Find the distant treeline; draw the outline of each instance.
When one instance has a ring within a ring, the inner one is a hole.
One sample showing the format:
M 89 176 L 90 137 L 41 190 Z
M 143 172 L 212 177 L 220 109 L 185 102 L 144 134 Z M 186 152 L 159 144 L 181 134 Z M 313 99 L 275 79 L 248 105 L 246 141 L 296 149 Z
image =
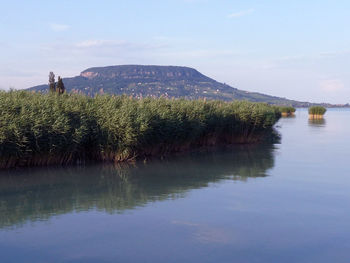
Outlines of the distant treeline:
M 257 142 L 267 134 L 271 134 L 273 125 L 277 122 L 281 115 L 278 108 L 262 103 L 209 101 L 199 100 L 191 101 L 180 99 L 171 100 L 162 98 L 156 99 L 152 98 L 136 99 L 125 96 L 112 96 L 106 95 L 93 98 L 87 96 L 72 94 L 49 94 L 31 93 L 23 91 L 12 91 L 10 92 L 0 92 L 0 168 L 56 164 L 67 164 L 95 160 L 119 162 L 151 156 L 160 156 L 172 152 L 179 152 L 202 146 L 224 144 Z

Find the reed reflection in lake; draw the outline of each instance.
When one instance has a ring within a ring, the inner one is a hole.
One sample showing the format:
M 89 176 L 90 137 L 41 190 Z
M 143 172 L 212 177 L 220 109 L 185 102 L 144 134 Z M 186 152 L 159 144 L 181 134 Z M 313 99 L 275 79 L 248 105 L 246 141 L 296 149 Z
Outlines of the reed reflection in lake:
M 317 119 L 308 119 L 308 125 L 312 127 L 325 127 L 326 125 L 326 119 L 324 118 L 321 118 Z
M 245 181 L 250 178 L 267 176 L 267 171 L 274 165 L 272 144 L 237 146 L 233 149 L 224 149 L 213 152 L 199 152 L 180 157 L 174 157 L 162 160 L 153 160 L 148 163 L 139 162 L 132 164 L 108 165 L 97 165 L 63 168 L 41 168 L 4 172 L 0 174 L 0 227 L 9 227 L 23 224 L 29 221 L 49 220 L 51 216 L 94 209 L 111 213 L 121 213 L 125 210 L 145 205 L 150 202 L 165 200 L 169 198 L 181 198 L 189 191 L 207 186 L 211 183 L 226 179 Z

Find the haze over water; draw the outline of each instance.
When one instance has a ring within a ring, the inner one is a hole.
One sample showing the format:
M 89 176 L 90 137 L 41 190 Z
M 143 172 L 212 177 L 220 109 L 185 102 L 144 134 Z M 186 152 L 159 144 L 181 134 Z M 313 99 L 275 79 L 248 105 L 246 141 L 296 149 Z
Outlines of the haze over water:
M 125 166 L 95 165 L 84 167 L 34 169 L 4 172 L 0 172 L 0 248 L 1 262 L 299 262 L 349 262 L 350 236 L 350 184 L 348 163 L 350 159 L 348 134 L 350 130 L 350 110 L 328 110 L 324 121 L 309 122 L 306 110 L 298 110 L 295 118 L 283 118 L 276 126 L 282 137 L 281 144 L 241 147 L 231 150 L 192 154 Z

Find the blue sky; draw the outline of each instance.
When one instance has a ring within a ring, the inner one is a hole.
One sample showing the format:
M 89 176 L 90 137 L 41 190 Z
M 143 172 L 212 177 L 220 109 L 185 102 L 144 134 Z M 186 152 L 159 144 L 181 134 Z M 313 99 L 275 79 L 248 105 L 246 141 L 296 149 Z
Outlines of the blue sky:
M 88 67 L 127 64 L 149 64 L 190 66 L 215 79 L 243 90 L 254 91 L 300 100 L 323 102 L 344 103 L 350 102 L 350 1 L 324 0 L 265 1 L 193 0 L 142 0 L 109 1 L 105 0 L 93 1 L 67 0 L 53 1 L 11 1 L 1 0 L 0 31 L 0 88 L 5 89 L 12 87 L 19 89 L 47 82 L 48 71 L 52 71 L 63 77 L 75 76 Z

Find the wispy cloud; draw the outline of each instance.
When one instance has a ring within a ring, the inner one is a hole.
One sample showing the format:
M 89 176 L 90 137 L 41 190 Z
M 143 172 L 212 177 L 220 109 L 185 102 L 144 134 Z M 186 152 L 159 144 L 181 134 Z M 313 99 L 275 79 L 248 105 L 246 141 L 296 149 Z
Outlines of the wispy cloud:
M 10 77 L 24 77 L 22 78 L 34 76 L 38 73 L 37 72 L 31 71 L 25 71 L 18 69 L 4 67 L 0 67 L 0 75 Z
M 345 86 L 342 80 L 338 79 L 329 79 L 321 81 L 320 85 L 322 90 L 326 92 L 337 92 L 344 89 Z
M 233 19 L 231 18 L 236 18 L 248 15 L 254 12 L 255 11 L 252 7 L 251 9 L 239 11 L 240 12 L 235 12 L 228 15 L 228 18 Z
M 94 39 L 89 39 L 91 40 L 86 40 L 76 43 L 75 42 L 75 47 L 80 48 L 92 49 L 93 48 L 119 48 L 138 49 L 152 49 L 163 48 L 168 46 L 167 44 L 159 43 L 141 43 L 131 42 L 123 40 L 114 40 Z
M 335 57 L 339 56 L 348 55 L 350 54 L 350 50 L 348 49 L 344 50 L 341 50 L 329 52 L 324 52 L 320 53 L 320 57 L 329 58 Z
M 55 31 L 56 32 L 61 32 L 66 31 L 70 29 L 70 26 L 65 24 L 51 23 L 49 25 L 51 30 Z
M 124 41 L 105 40 L 91 39 L 93 40 L 87 40 L 76 43 L 76 47 L 83 48 L 104 47 L 107 46 L 124 46 L 128 44 L 128 42 Z

